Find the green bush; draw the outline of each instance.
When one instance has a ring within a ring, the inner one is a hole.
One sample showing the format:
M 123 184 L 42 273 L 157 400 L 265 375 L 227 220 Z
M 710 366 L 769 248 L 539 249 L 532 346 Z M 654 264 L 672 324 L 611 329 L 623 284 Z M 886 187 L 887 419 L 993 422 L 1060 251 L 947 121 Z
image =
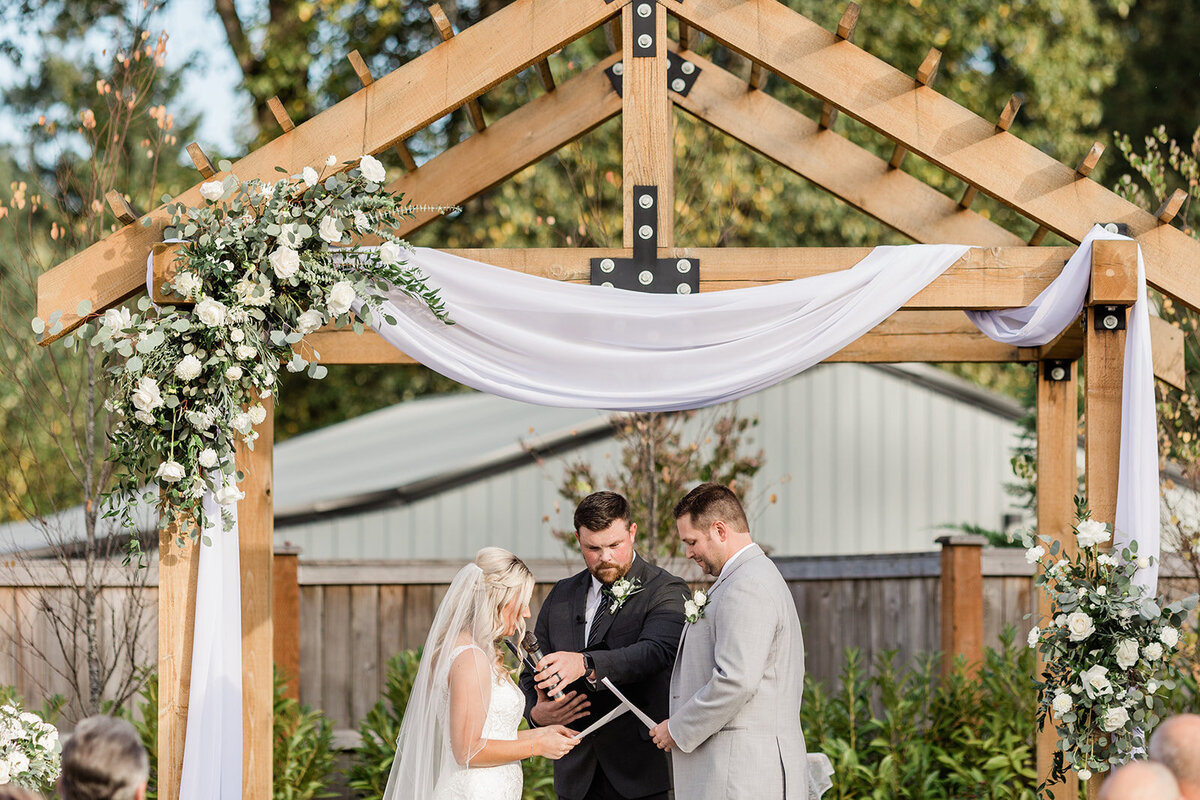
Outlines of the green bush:
M 332 727 L 322 714 L 284 695 L 284 682 L 276 671 L 274 681 L 273 761 L 273 800 L 310 800 L 333 796 L 325 790 L 335 766 L 335 754 L 332 748 Z M 150 756 L 150 779 L 146 800 L 157 800 L 158 675 L 153 672 L 144 684 L 138 705 L 140 719 L 124 714 L 134 725 Z

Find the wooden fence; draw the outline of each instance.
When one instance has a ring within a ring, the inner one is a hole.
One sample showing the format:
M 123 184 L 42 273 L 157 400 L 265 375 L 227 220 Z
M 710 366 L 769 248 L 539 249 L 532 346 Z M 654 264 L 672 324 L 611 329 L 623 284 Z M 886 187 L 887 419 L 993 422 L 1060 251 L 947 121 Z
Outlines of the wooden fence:
M 299 560 L 294 552 L 276 556 L 276 661 L 299 673 L 293 686 L 302 702 L 322 709 L 337 729 L 353 729 L 382 695 L 387 661 L 397 652 L 422 645 L 437 607 L 460 564 L 443 562 L 323 562 Z M 943 639 L 942 593 L 951 582 L 941 580 L 945 552 L 840 557 L 777 558 L 776 562 L 790 586 L 803 627 L 808 675 L 830 683 L 837 679 L 847 647 L 857 647 L 869 661 L 885 650 L 896 650 L 903 661 L 918 653 L 956 647 L 954 638 Z M 12 685 L 34 705 L 51 692 L 70 693 L 62 674 L 70 666 L 44 604 L 62 604 L 70 592 L 65 566 L 47 563 L 28 567 L 0 565 L 0 685 Z M 978 638 L 984 646 L 997 644 L 1003 626 L 1014 625 L 1021 644 L 1034 621 L 1024 617 L 1033 611 L 1032 569 L 1019 549 L 982 549 L 974 598 L 960 594 L 955 613 L 968 618 L 976 605 L 980 612 Z M 140 589 L 128 589 L 128 573 L 114 565 L 106 570 L 102 598 L 108 610 L 100 616 L 106 656 L 123 664 L 154 664 L 157 654 L 157 574 L 151 566 Z M 534 616 L 552 583 L 579 570 L 580 562 L 561 560 L 530 563 L 539 580 L 532 603 Z M 1196 589 L 1183 568 L 1168 561 L 1163 570 L 1162 589 L 1178 596 Z M 136 639 L 128 651 L 116 653 L 124 620 L 141 613 Z M 690 561 L 664 565 L 697 586 L 707 580 Z

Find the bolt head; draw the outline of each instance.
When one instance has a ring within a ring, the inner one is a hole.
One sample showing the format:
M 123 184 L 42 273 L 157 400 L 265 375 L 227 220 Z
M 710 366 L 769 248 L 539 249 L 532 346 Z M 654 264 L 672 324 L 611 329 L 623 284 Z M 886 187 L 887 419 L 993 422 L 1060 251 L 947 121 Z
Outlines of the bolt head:
M 644 225 L 639 228 L 638 232 L 639 236 L 643 239 L 650 239 L 654 234 L 654 230 L 652 226 L 648 225 Z
M 643 285 L 649 285 L 653 281 L 654 277 L 653 273 L 649 270 L 644 270 L 639 273 L 638 278 L 639 282 Z
M 695 65 L 688 61 L 684 61 L 681 66 L 681 71 L 686 75 L 690 75 L 694 73 L 696 69 Z
M 1067 375 L 1066 370 L 1060 366 L 1056 366 L 1051 369 L 1050 374 L 1051 379 L 1055 381 L 1061 381 L 1066 379 Z
M 1112 314 L 1107 314 L 1102 319 L 1102 325 L 1107 330 L 1114 330 L 1118 327 L 1119 321 L 1116 315 Z
M 676 293 L 682 295 L 687 295 L 691 293 L 691 286 L 685 283 L 681 283 L 677 285 Z
M 654 205 L 654 199 L 652 194 L 647 193 L 642 195 L 638 198 L 638 203 L 641 208 L 648 209 Z
M 610 281 L 606 281 L 601 284 L 602 287 L 609 288 L 614 288 L 614 284 Z
M 622 76 L 624 71 L 623 62 L 618 61 L 611 68 L 614 75 L 618 76 Z
M 678 92 L 682 92 L 686 87 L 686 82 L 681 78 L 675 78 L 671 83 L 671 90 Z
M 636 12 L 640 17 L 647 18 L 653 13 L 653 9 L 650 3 L 642 3 L 638 5 Z
M 637 38 L 637 43 L 640 48 L 647 49 L 651 47 L 654 42 L 653 37 L 649 34 L 642 34 Z
M 690 271 L 692 266 L 690 261 L 687 259 L 679 259 L 676 265 L 677 271 L 681 274 L 686 274 Z
M 613 272 L 615 265 L 614 259 L 609 258 L 605 258 L 601 260 L 599 265 L 602 272 L 609 273 Z

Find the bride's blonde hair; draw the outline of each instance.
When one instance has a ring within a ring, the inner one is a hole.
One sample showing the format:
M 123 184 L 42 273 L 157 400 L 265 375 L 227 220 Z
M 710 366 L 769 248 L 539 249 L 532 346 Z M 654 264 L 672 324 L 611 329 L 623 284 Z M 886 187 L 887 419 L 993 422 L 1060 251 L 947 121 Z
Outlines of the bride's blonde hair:
M 505 624 L 502 617 L 504 608 L 517 597 L 519 606 L 527 604 L 531 598 L 534 585 L 534 576 L 525 563 L 511 552 L 498 547 L 486 547 L 477 552 L 475 563 L 482 572 L 491 611 L 492 641 L 497 642 L 505 635 Z M 515 639 L 518 644 L 525 634 L 525 621 L 518 612 L 516 619 Z

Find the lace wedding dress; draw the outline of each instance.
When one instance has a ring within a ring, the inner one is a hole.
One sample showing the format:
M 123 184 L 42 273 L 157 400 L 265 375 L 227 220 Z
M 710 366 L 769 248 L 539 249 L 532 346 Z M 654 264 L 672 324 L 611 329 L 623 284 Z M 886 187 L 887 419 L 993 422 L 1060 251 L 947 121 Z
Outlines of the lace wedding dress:
M 434 793 L 434 800 L 520 800 L 523 786 L 522 769 L 518 762 L 491 767 L 474 767 L 442 774 Z M 515 740 L 525 705 L 524 696 L 508 675 L 497 675 L 498 682 L 492 685 L 489 705 L 482 733 L 483 739 L 504 740 Z M 450 658 L 451 663 L 462 653 L 476 645 L 464 645 L 453 649 Z

